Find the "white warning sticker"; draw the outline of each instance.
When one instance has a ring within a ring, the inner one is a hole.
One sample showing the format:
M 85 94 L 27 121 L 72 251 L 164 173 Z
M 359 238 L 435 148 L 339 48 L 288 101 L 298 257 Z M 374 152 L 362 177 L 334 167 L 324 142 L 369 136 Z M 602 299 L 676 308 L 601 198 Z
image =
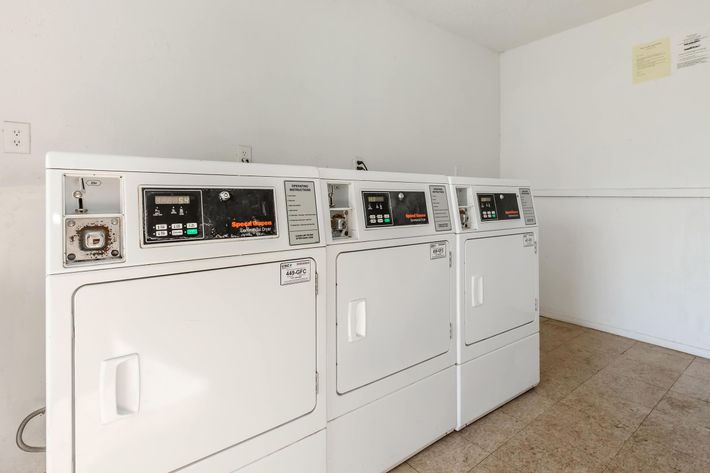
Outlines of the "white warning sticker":
M 439 242 L 435 243 L 430 243 L 430 259 L 436 259 L 445 258 L 448 252 L 447 249 L 447 242 Z
M 280 268 L 280 285 L 286 285 L 307 282 L 311 280 L 311 260 L 302 260 L 300 261 L 296 261 L 281 263 Z
M 527 233 L 525 234 L 524 235 L 524 242 L 523 240 L 524 247 L 531 247 L 535 245 L 535 237 L 534 233 Z

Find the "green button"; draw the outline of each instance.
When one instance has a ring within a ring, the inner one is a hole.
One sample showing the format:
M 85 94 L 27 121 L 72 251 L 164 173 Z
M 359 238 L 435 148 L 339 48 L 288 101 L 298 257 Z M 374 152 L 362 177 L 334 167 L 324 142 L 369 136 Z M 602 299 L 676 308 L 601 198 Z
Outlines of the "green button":
M 390 223 L 391 220 L 387 218 L 385 219 L 384 220 L 385 223 Z
M 198 229 L 187 229 L 186 232 L 187 235 L 197 235 L 198 233 Z

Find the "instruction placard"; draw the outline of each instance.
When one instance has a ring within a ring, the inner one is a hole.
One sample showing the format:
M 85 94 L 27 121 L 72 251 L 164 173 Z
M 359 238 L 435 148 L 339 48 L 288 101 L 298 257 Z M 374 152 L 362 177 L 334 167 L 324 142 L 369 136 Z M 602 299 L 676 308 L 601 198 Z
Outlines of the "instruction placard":
M 668 37 L 651 42 L 639 45 L 633 47 L 632 56 L 632 61 L 633 83 L 637 84 L 669 76 L 671 75 L 671 39 Z
M 299 245 L 319 243 L 319 234 L 317 208 L 316 202 L 315 183 L 312 181 L 285 181 L 285 186 L 289 240 L 290 245 Z
M 436 231 L 450 231 L 452 228 L 446 186 L 440 185 L 430 186 L 430 194 L 432 206 L 434 222 Z
M 520 198 L 522 206 L 522 210 L 526 226 L 527 225 L 536 225 L 536 219 L 534 209 L 533 200 L 530 188 L 519 188 Z
M 701 64 L 708 63 L 709 55 L 708 41 L 709 35 L 706 33 L 695 33 L 684 36 L 678 45 L 677 60 L 677 68 L 682 69 Z

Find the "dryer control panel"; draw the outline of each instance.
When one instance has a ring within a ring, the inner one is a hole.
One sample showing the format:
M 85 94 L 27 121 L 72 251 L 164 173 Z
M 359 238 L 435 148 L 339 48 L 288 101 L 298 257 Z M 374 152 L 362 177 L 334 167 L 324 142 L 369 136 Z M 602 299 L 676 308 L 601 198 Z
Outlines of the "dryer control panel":
M 143 243 L 148 244 L 202 240 L 277 236 L 274 189 L 264 188 L 146 188 L 142 190 L 143 204 Z
M 516 193 L 488 193 L 484 194 L 478 193 L 477 198 L 479 207 L 480 217 L 482 222 L 491 221 L 502 221 L 507 220 L 520 219 L 520 212 Z
M 424 225 L 429 223 L 429 216 L 425 192 L 419 191 L 362 191 L 366 228 L 373 228 L 395 226 Z

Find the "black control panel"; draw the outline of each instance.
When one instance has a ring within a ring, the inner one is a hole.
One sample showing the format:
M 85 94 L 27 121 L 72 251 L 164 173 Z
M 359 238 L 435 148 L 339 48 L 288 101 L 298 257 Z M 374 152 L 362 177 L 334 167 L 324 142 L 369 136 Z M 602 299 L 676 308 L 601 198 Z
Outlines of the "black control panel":
M 500 193 L 494 194 L 477 194 L 478 203 L 481 221 L 502 221 L 516 219 L 520 219 L 520 212 L 518 204 L 517 194 L 513 193 Z
M 376 192 L 362 191 L 365 214 L 365 224 L 367 228 L 428 224 L 429 215 L 426 200 L 426 194 L 422 191 L 386 191 Z
M 152 243 L 172 241 L 204 239 L 202 191 L 198 189 L 171 189 L 157 190 L 143 189 L 144 217 L 144 243 Z
M 199 240 L 277 236 L 274 189 L 221 188 L 181 189 L 143 189 L 144 233 L 145 244 Z

